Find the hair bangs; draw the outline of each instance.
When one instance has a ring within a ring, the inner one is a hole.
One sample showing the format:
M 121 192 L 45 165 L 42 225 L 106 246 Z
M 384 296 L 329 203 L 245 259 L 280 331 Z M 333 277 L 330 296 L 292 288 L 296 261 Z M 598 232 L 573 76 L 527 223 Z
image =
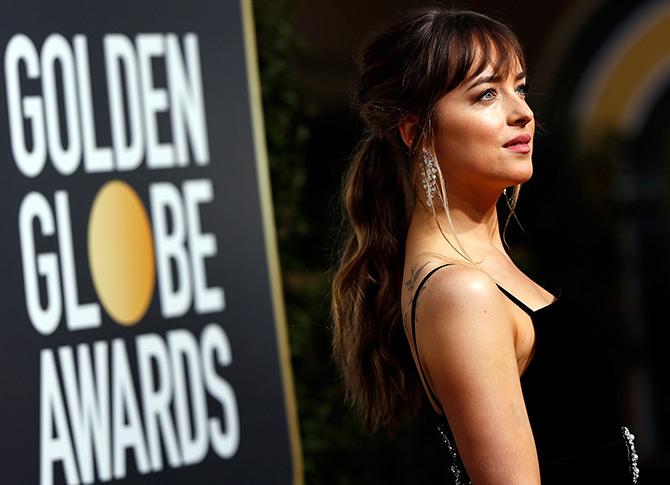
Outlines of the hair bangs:
M 454 19 L 443 23 L 445 43 L 436 49 L 437 58 L 441 61 L 437 67 L 444 74 L 437 77 L 445 81 L 439 96 L 445 94 L 464 82 L 474 78 L 492 65 L 494 75 L 505 77 L 511 72 L 519 69 L 520 73 L 526 71 L 526 65 L 524 52 L 516 36 L 506 25 L 486 17 L 476 15 Z

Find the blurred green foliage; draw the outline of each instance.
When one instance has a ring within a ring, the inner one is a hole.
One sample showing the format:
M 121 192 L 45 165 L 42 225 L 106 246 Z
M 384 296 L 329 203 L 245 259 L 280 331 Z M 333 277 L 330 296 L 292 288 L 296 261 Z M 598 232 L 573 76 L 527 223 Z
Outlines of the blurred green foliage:
M 254 2 L 258 52 L 268 152 L 273 190 L 273 199 L 278 235 L 283 262 L 294 253 L 286 245 L 291 242 L 298 244 L 300 240 L 308 231 L 307 221 L 301 216 L 300 205 L 300 195 L 305 185 L 305 161 L 301 150 L 309 137 L 309 129 L 304 120 L 294 67 L 295 60 L 300 47 L 296 39 L 291 19 L 294 9 L 292 2 L 284 0 Z M 298 263 L 292 260 L 291 264 Z
M 336 383 L 336 375 L 329 358 L 328 302 L 329 281 L 326 263 L 321 267 L 309 267 L 303 256 L 310 225 L 303 205 L 307 174 L 305 148 L 310 135 L 295 72 L 296 59 L 303 47 L 294 34 L 295 4 L 289 0 L 264 0 L 254 2 L 258 52 L 267 143 L 270 167 L 276 228 L 281 262 L 294 377 L 297 396 L 306 483 L 327 483 L 318 476 L 325 471 L 319 460 L 332 450 L 342 446 L 349 438 L 349 434 L 339 426 L 333 408 L 341 401 Z M 329 483 L 346 483 L 338 480 Z

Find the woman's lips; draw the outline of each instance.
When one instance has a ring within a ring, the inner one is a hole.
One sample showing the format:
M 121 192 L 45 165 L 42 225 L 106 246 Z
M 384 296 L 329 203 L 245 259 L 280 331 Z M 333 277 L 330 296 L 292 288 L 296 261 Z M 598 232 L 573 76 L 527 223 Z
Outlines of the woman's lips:
M 505 148 L 520 154 L 525 154 L 530 152 L 530 143 L 532 139 L 530 135 L 526 134 L 521 134 L 510 140 L 506 142 L 503 146 Z
M 519 144 L 515 144 L 504 147 L 505 148 L 514 152 L 519 153 L 525 154 L 530 152 L 530 145 L 526 143 L 517 143 Z

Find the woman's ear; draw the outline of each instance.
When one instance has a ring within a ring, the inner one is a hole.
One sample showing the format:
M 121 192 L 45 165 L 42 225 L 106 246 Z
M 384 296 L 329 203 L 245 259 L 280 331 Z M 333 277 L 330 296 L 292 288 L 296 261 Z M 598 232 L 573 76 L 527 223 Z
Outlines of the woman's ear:
M 417 125 L 418 127 L 419 118 L 417 115 L 410 114 L 405 116 L 400 122 L 398 127 L 401 138 L 406 146 L 410 149 L 416 133 Z

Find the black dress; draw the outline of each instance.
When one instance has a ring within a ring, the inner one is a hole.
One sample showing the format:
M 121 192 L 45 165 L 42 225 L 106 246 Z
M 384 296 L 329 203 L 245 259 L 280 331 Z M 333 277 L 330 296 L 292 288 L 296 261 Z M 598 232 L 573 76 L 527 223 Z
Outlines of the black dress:
M 563 484 L 587 484 L 628 485 L 637 483 L 638 476 L 637 459 L 633 443 L 634 436 L 622 425 L 616 410 L 616 389 L 613 371 L 597 337 L 586 332 L 570 312 L 570 301 L 559 290 L 555 301 L 535 312 L 502 287 L 498 285 L 500 290 L 531 317 L 535 331 L 535 345 L 531 362 L 521 378 L 522 390 L 537 450 L 543 485 Z M 459 485 L 471 483 L 458 453 L 457 447 L 445 416 L 439 415 L 437 427 L 446 449 L 453 483 Z M 431 275 L 448 264 L 443 264 L 427 273 L 416 288 L 412 303 L 411 319 L 413 344 L 417 355 L 415 314 L 418 295 Z M 427 386 L 432 400 L 439 403 L 433 391 Z M 424 381 L 422 365 L 419 358 L 419 370 Z

